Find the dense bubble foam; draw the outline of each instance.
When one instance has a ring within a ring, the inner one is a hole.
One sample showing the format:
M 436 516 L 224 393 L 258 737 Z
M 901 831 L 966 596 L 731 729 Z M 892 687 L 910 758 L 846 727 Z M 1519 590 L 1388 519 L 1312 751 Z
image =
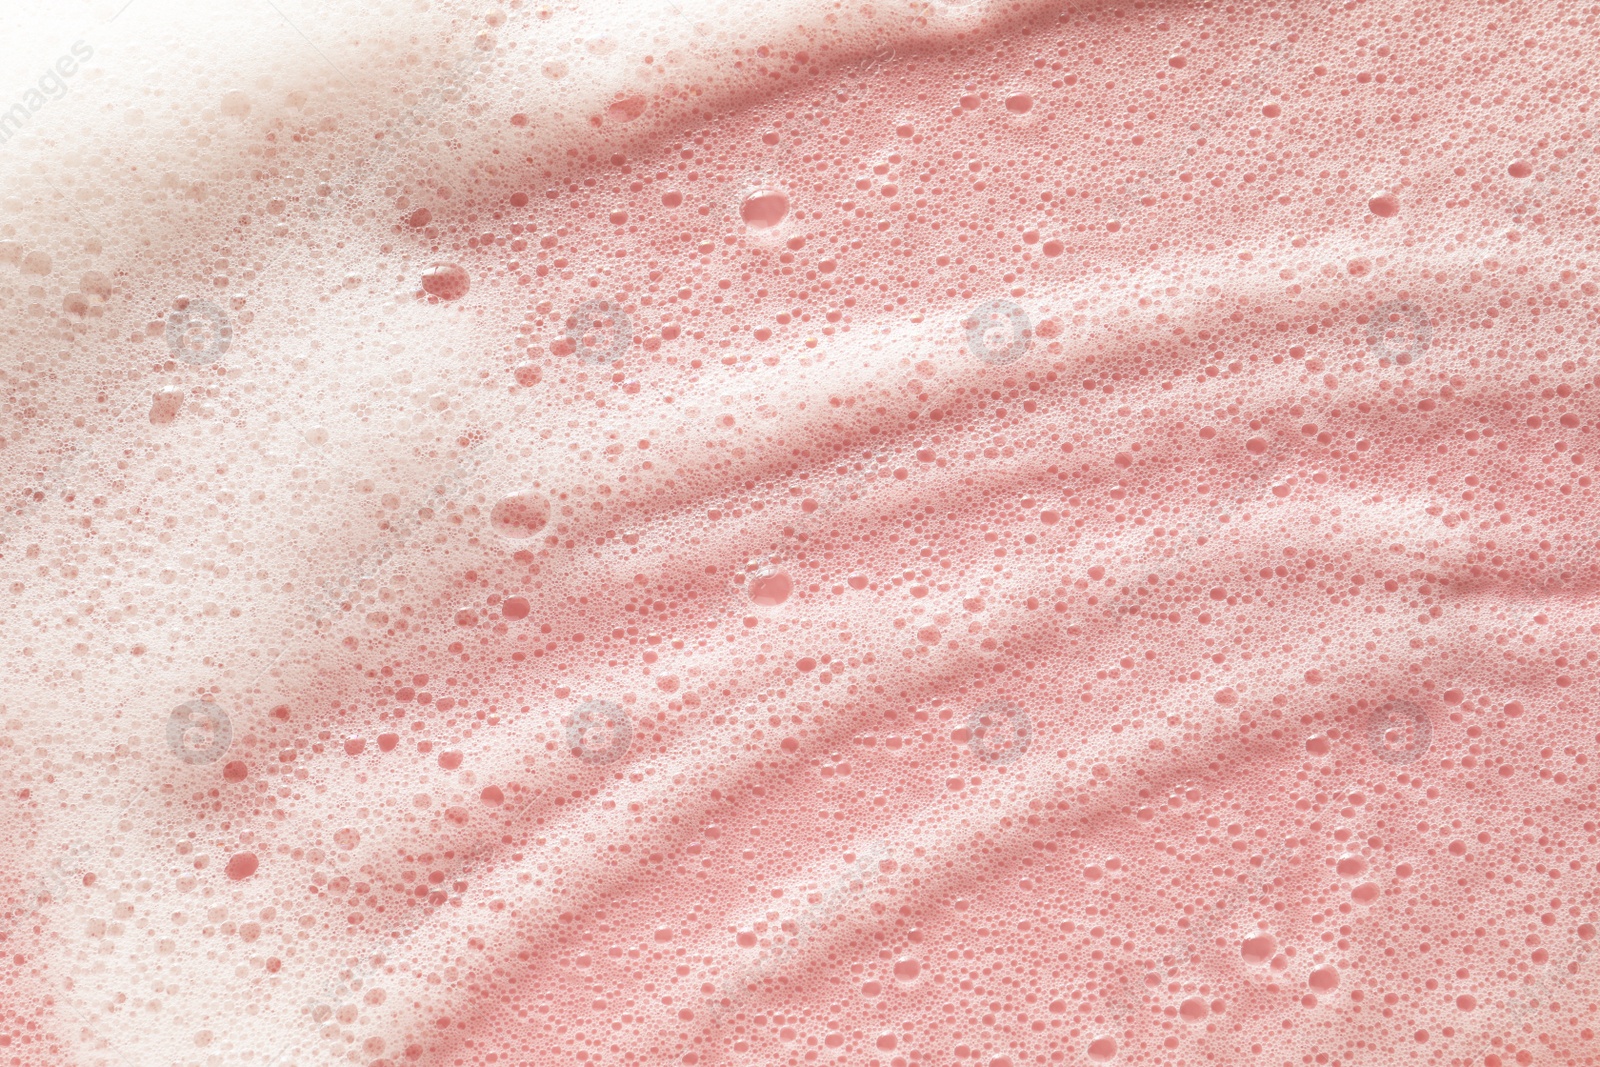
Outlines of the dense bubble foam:
M 1600 617 L 1595 610 L 1597 325 L 1593 8 L 998 4 L 417 4 L 202 12 L 141 0 L 56 56 L 59 12 L 18 11 L 9 42 L 28 88 L 0 109 L 0 303 L 10 314 L 0 415 L 4 840 L 0 1057 L 14 1064 L 701 1065 L 1522 1065 L 1595 1062 Z

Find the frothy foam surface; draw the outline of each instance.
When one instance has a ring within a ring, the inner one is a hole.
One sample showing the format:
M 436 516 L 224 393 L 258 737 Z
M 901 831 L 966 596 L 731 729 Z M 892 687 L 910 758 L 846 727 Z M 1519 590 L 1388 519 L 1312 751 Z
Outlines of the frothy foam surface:
M 1600 8 L 1572 6 L 866 4 L 419 4 L 205 12 L 140 0 L 17 28 L 12 70 L 42 72 L 0 121 L 3 628 L 0 1057 L 13 1064 L 498 1065 L 1562 1064 L 1595 1062 L 1597 830 L 1596 312 L 1593 45 Z

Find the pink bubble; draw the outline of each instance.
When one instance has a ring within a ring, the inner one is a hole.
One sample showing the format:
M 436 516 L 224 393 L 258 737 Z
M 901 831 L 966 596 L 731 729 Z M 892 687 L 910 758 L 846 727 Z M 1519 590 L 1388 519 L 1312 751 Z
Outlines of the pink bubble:
M 784 193 L 772 190 L 764 190 L 748 195 L 740 206 L 740 215 L 744 222 L 753 229 L 761 230 L 773 228 L 783 221 L 789 211 L 789 199 Z
M 1367 864 L 1364 858 L 1358 855 L 1346 855 L 1337 859 L 1336 870 L 1341 877 L 1351 878 L 1358 877 L 1367 870 Z
M 463 268 L 455 264 L 445 263 L 435 265 L 423 273 L 421 280 L 422 287 L 428 294 L 441 300 L 449 301 L 458 299 L 468 292 L 470 285 L 468 274 Z
M 1118 1050 L 1117 1042 L 1112 1037 L 1100 1037 L 1091 1041 L 1087 1048 L 1088 1058 L 1093 1062 L 1100 1063 L 1107 1062 L 1116 1057 Z
M 646 97 L 634 93 L 610 104 L 607 109 L 607 115 L 613 122 L 630 122 L 639 117 L 645 111 L 647 104 Z
M 1308 984 L 1314 989 L 1324 992 L 1333 990 L 1339 985 L 1340 977 L 1338 970 L 1332 966 L 1323 966 L 1312 971 L 1308 977 Z
M 793 589 L 793 582 L 786 571 L 775 569 L 756 573 L 749 581 L 749 594 L 753 602 L 759 606 L 770 607 L 781 605 L 789 598 Z
M 1241 945 L 1241 954 L 1247 962 L 1258 964 L 1266 963 L 1275 955 L 1277 948 L 1275 939 L 1269 935 L 1264 934 L 1244 940 Z
M 250 852 L 242 852 L 233 855 L 226 864 L 225 871 L 226 875 L 230 880 L 239 881 L 249 877 L 258 870 L 258 861 L 256 855 Z

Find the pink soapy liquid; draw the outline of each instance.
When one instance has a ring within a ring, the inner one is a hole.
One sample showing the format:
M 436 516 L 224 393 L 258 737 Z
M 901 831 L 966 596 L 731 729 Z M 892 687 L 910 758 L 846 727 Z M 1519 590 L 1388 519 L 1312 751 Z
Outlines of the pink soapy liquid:
M 696 29 L 670 89 L 638 71 L 668 60 L 601 33 L 521 67 L 550 12 L 458 10 L 470 55 L 510 85 L 382 129 L 330 98 L 232 134 L 260 173 L 207 195 L 218 248 L 181 236 L 158 272 L 114 244 L 95 275 L 15 226 L 0 267 L 84 349 L 75 378 L 18 349 L 4 430 L 12 496 L 4 550 L 16 695 L 7 697 L 3 1058 L 32 1063 L 259 1062 L 394 1064 L 1485 1064 L 1594 1062 L 1597 893 L 1595 507 L 1595 191 L 1586 76 L 1592 9 L 1386 10 L 1369 3 L 1334 7 L 898 8 L 884 42 L 784 27 L 736 44 Z M 146 325 L 203 266 L 234 329 L 218 365 L 185 361 Z M 518 96 L 625 53 L 624 81 L 566 101 L 568 127 Z M 406 60 L 384 98 L 434 104 Z M 82 443 L 84 462 L 54 479 L 62 441 Z

